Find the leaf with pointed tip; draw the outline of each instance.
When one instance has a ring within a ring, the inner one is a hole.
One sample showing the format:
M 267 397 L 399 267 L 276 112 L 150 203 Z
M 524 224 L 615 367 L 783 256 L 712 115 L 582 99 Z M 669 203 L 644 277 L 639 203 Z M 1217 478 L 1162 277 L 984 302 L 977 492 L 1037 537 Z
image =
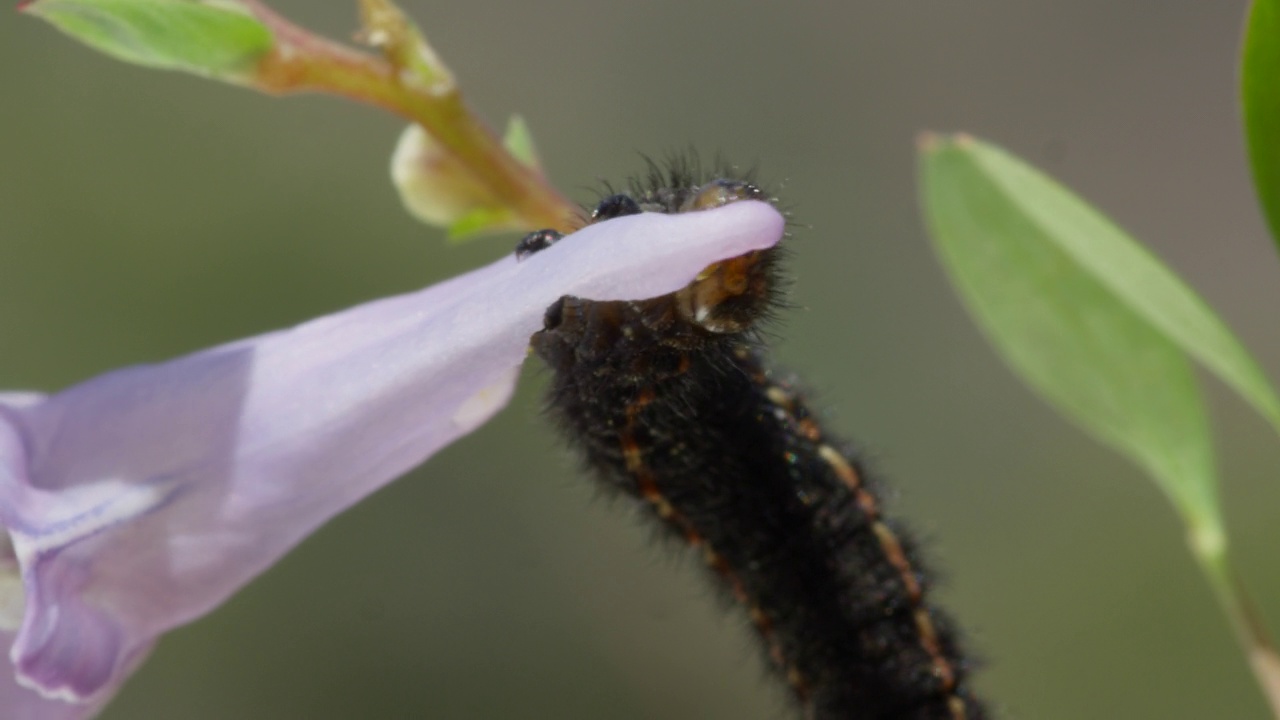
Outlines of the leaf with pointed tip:
M 257 60 L 271 49 L 274 37 L 265 26 L 245 12 L 227 4 L 204 4 L 187 0 L 37 0 L 22 7 L 23 12 L 40 17 L 72 37 L 106 54 L 126 62 L 157 68 L 185 71 L 235 82 L 247 82 Z
M 955 139 L 930 138 L 923 147 L 923 203 L 938 252 L 970 310 L 1014 369 L 1062 412 L 1151 472 L 1204 542 L 1221 537 L 1221 522 L 1208 421 L 1188 356 L 1202 363 L 1280 429 L 1280 402 L 1254 360 L 1207 305 L 1173 273 L 1104 216 L 1046 176 L 994 146 L 964 137 Z

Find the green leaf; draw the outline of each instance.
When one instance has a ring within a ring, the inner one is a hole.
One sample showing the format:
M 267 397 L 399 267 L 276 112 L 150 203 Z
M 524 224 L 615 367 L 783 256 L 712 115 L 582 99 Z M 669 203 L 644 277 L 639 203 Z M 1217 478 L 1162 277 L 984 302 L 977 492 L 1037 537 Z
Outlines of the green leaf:
M 1222 530 L 1210 436 L 1199 390 L 1188 356 L 1200 361 L 1280 428 L 1280 403 L 1256 364 L 1221 321 L 1186 285 L 1114 224 L 1054 181 L 995 147 L 964 137 L 951 140 L 930 138 L 923 147 L 923 202 L 937 249 L 969 309 L 1013 368 L 1062 412 L 1149 471 L 1196 530 L 1197 544 L 1222 545 Z
M 449 225 L 446 232 L 446 238 L 449 242 L 460 243 L 486 233 L 510 230 L 515 227 L 511 212 L 504 208 L 490 207 L 474 209 Z
M 1229 385 L 1280 433 L 1280 400 L 1258 365 L 1217 315 L 1186 284 L 1110 220 L 1046 176 L 998 148 L 965 138 L 939 147 L 949 153 L 968 157 L 973 171 L 998 188 L 1028 221 L 1033 223 L 1083 271 L 1105 286 L 1118 300 Z
M 1280 245 L 1280 0 L 1256 0 L 1251 8 L 1244 36 L 1241 76 L 1241 96 L 1246 137 L 1255 186 L 1274 240 Z
M 471 168 L 463 163 L 420 126 L 415 124 L 407 127 L 398 141 L 391 163 L 392 179 L 406 208 L 417 218 L 429 224 L 447 228 L 447 240 L 459 242 L 487 233 L 520 229 L 522 225 L 510 209 L 494 196 L 490 188 L 480 182 Z
M 274 37 L 265 26 L 242 10 L 224 3 L 207 4 L 186 0 L 37 0 L 23 7 L 24 12 L 41 17 L 72 37 L 100 51 L 123 61 L 156 68 L 180 70 L 227 80 L 247 80 L 257 60 L 271 49 Z
M 540 168 L 540 163 L 534 142 L 530 131 L 522 116 L 517 114 L 510 117 L 503 140 L 503 145 L 515 158 L 528 167 L 536 170 Z

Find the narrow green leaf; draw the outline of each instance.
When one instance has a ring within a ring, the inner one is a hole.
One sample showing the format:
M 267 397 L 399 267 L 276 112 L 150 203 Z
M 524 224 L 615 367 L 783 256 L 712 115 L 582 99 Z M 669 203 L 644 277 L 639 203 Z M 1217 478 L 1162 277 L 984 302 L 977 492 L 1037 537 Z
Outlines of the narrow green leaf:
M 1280 433 L 1280 399 L 1257 363 L 1216 314 L 1184 282 L 1110 220 L 1064 188 L 1026 164 L 995 147 L 974 141 L 955 142 L 953 151 L 968 154 L 973 164 L 1067 255 L 1086 273 L 1102 284 L 1122 303 L 1230 386 Z
M 1195 530 L 1198 544 L 1222 544 L 1222 530 L 1211 441 L 1199 388 L 1187 354 L 1197 358 L 1243 394 L 1269 418 L 1280 417 L 1274 395 L 1255 364 L 1211 311 L 1165 267 L 1104 217 L 1056 183 L 1003 151 L 967 138 L 954 140 L 930 139 L 923 149 L 923 202 L 937 249 L 969 309 L 1013 368 L 1055 406 L 1107 444 L 1122 452 L 1150 473 Z
M 467 241 L 481 234 L 511 230 L 515 228 L 512 215 L 508 209 L 496 207 L 488 207 L 472 210 L 449 225 L 446 232 L 446 239 L 450 242 L 458 243 Z
M 540 169 L 540 163 L 534 142 L 530 131 L 522 116 L 515 114 L 509 120 L 503 140 L 504 147 L 518 160 L 529 168 Z
M 37 0 L 22 7 L 25 12 L 42 18 L 72 37 L 104 53 L 123 61 L 156 68 L 180 70 L 227 80 L 246 80 L 256 61 L 272 48 L 273 36 L 265 26 L 242 10 L 226 4 L 201 3 L 190 0 Z
M 1254 0 L 1244 34 L 1241 74 L 1241 96 L 1246 137 L 1256 190 L 1275 243 L 1280 244 L 1280 0 Z

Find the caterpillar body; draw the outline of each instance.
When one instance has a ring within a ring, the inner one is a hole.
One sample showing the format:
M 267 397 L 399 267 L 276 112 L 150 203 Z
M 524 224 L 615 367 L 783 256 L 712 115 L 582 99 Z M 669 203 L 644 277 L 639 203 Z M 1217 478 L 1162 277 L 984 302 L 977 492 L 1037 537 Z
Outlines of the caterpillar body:
M 971 664 L 960 648 L 952 621 L 931 602 L 929 578 L 914 542 L 900 524 L 885 517 L 876 484 L 849 445 L 832 437 L 793 384 L 771 369 L 759 326 L 778 308 L 780 247 L 717 262 L 679 292 L 645 301 L 594 302 L 565 296 L 546 311 L 543 329 L 532 337 L 532 348 L 552 369 L 548 403 L 551 414 L 593 473 L 611 489 L 635 499 L 671 536 L 701 555 L 717 586 L 749 616 L 769 666 L 788 687 L 804 717 L 819 720 L 980 720 L 990 715 L 970 687 Z M 668 169 L 651 165 L 649 178 L 599 201 L 588 223 L 640 212 L 693 212 L 743 200 L 771 200 L 750 178 L 697 177 L 692 163 L 675 162 Z M 516 249 L 522 260 L 553 244 L 561 235 L 548 229 L 525 236 Z

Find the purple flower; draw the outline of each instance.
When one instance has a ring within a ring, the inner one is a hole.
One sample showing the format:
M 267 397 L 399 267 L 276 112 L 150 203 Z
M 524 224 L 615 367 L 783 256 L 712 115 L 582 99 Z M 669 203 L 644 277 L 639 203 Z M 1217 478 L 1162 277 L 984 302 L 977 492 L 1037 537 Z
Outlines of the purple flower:
M 84 718 L 95 713 L 143 659 L 159 634 L 210 611 L 325 521 L 484 422 L 508 402 L 530 335 L 540 327 L 543 310 L 563 294 L 599 299 L 639 299 L 675 291 L 714 261 L 772 245 L 782 236 L 783 220 L 768 204 L 744 202 L 713 210 L 676 216 L 644 214 L 594 225 L 519 263 L 511 255 L 494 264 L 415 293 L 379 300 L 297 326 L 156 364 L 115 370 L 53 395 L 0 394 L 0 526 L 0 640 L 11 640 L 12 673 L 0 680 L 0 716 L 22 720 Z

